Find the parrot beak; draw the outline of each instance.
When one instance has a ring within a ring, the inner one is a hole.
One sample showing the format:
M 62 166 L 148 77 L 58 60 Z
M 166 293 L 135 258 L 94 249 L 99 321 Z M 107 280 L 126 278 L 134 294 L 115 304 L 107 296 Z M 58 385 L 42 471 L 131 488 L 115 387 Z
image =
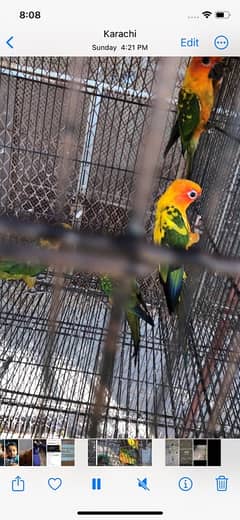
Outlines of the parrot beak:
M 208 75 L 209 79 L 211 79 L 215 81 L 219 81 L 223 77 L 224 67 L 224 63 L 222 62 L 218 62 L 212 67 Z

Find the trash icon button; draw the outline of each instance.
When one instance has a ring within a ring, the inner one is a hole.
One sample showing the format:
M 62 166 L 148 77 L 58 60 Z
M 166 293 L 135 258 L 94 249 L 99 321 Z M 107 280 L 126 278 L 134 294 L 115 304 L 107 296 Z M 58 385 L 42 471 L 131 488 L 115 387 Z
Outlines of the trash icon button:
M 216 478 L 216 483 L 217 491 L 227 491 L 228 485 L 228 478 L 222 475 L 221 475 Z

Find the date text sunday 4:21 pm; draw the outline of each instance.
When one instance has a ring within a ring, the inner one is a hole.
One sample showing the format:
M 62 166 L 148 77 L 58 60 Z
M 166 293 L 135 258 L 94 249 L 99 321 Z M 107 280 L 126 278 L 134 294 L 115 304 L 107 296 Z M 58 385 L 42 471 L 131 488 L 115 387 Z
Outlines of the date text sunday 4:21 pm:
M 120 31 L 113 31 L 109 29 L 104 29 L 103 34 L 103 38 L 106 39 L 110 38 L 111 39 L 119 39 L 121 38 L 125 39 L 129 38 L 129 39 L 133 38 L 137 38 L 137 33 L 136 29 L 132 30 L 131 29 Z M 111 51 L 115 52 L 117 49 L 117 45 L 111 44 L 102 45 L 94 44 L 92 46 L 92 50 L 95 51 Z

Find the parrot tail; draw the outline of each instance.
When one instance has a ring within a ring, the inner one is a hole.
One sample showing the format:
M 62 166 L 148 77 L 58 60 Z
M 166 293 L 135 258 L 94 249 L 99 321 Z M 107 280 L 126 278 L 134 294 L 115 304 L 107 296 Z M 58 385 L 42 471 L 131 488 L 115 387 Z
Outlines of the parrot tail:
M 177 119 L 172 129 L 169 140 L 164 151 L 164 158 L 166 157 L 168 153 L 172 146 L 173 146 L 180 136 L 179 130 L 179 126 L 178 119 Z
M 140 341 L 139 339 L 136 343 L 134 340 L 134 352 L 132 356 L 132 357 L 134 360 L 134 366 L 138 365 L 137 364 L 137 360 L 139 355 L 140 345 Z
M 195 152 L 199 142 L 200 134 L 197 136 L 193 137 L 186 148 L 186 173 L 185 178 L 189 178 L 191 174 L 193 165 L 193 161 Z
M 148 308 L 144 309 L 140 305 L 136 305 L 133 310 L 134 314 L 139 318 L 140 318 L 153 327 L 154 326 L 154 322 L 147 309 Z
M 186 173 L 185 177 L 186 179 L 190 178 L 191 173 L 192 169 L 193 161 L 193 157 L 194 153 L 189 153 L 187 154 L 186 169 Z
M 134 312 L 128 311 L 126 315 L 127 322 L 131 331 L 131 335 L 133 340 L 134 348 L 134 352 L 132 356 L 134 359 L 134 363 L 136 367 L 136 365 L 140 347 L 140 323 L 139 318 Z
M 143 320 L 147 323 L 154 327 L 154 322 L 147 309 L 145 305 L 143 309 L 140 305 L 136 305 L 133 310 L 133 315 L 135 319 L 138 323 L 139 325 L 139 319 Z M 133 334 L 133 329 L 132 331 L 132 335 L 134 343 L 134 353 L 133 355 L 135 367 L 136 365 L 140 347 L 140 326 L 139 329 L 138 334 Z
M 160 280 L 164 290 L 165 295 L 168 308 L 170 315 L 175 311 L 178 304 L 182 288 L 184 276 L 184 270 L 182 266 L 174 270 L 169 270 L 166 282 L 164 283 L 160 275 Z

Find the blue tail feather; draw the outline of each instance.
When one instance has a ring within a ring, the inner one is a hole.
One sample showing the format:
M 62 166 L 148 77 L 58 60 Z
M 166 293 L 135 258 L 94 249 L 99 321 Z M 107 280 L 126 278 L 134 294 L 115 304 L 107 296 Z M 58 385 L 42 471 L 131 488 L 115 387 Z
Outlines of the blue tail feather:
M 185 268 L 181 267 L 174 270 L 170 269 L 168 273 L 167 279 L 165 283 L 161 280 L 163 286 L 166 299 L 169 312 L 171 315 L 176 309 L 177 305 L 178 305 L 183 283 L 184 269 Z

